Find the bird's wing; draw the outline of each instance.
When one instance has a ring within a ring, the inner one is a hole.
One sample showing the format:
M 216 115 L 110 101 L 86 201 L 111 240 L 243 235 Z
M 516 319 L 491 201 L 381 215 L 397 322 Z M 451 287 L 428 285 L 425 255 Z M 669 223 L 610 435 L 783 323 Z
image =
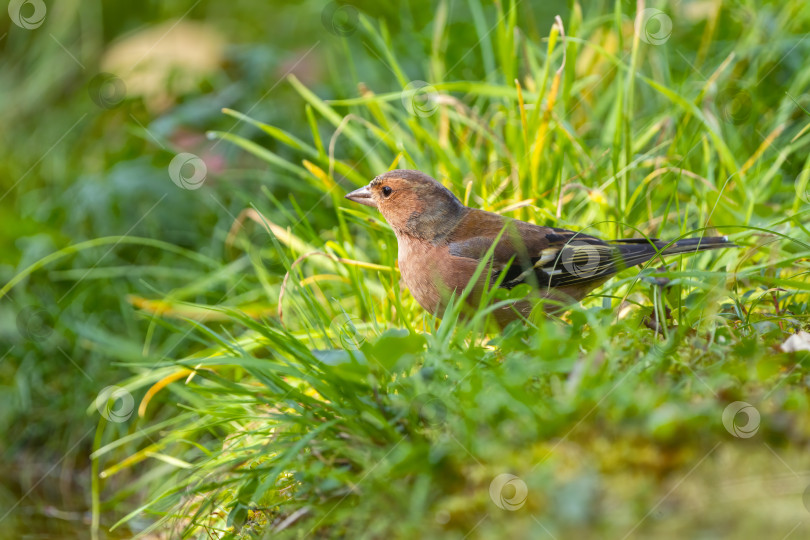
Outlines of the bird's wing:
M 508 220 L 499 215 L 478 211 L 470 213 L 449 238 L 449 251 L 451 255 L 481 261 L 500 233 L 500 238 L 492 256 L 493 281 L 500 280 L 500 287 L 511 288 L 525 282 L 534 287 L 554 287 L 602 282 L 625 267 L 619 250 L 597 238 L 568 230 L 537 226 L 516 220 Z

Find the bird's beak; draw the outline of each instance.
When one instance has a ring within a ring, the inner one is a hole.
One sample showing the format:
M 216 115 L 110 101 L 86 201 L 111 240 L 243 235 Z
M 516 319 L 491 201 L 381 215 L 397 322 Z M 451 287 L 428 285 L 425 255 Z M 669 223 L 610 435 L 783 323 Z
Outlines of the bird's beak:
M 347 199 L 357 203 L 375 208 L 377 207 L 376 203 L 373 198 L 370 190 L 367 185 L 365 187 L 358 189 L 347 194 L 345 197 Z

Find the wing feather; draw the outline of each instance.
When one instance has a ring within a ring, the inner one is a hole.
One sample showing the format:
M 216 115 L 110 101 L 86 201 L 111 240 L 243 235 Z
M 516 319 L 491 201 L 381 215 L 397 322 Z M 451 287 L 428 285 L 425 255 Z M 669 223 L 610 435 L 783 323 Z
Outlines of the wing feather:
M 494 272 L 493 281 L 501 280 L 500 286 L 509 289 L 523 283 L 536 287 L 555 287 L 580 283 L 599 283 L 622 268 L 621 255 L 618 249 L 594 237 L 562 229 L 537 226 L 481 211 L 474 211 L 466 218 L 474 221 L 460 223 L 459 233 L 450 236 L 449 251 L 451 255 L 478 260 L 483 259 L 496 237 L 501 236 L 494 250 L 492 262 Z

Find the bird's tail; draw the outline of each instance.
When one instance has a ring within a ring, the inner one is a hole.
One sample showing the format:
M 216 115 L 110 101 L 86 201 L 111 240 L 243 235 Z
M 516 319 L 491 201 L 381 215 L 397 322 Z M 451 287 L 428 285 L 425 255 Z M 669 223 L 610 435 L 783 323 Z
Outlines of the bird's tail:
M 663 249 L 662 254 L 664 255 L 690 253 L 715 249 L 739 247 L 728 239 L 727 235 L 719 237 L 687 238 L 676 241 L 671 245 L 665 248 L 667 242 L 657 241 L 656 245 L 659 249 Z
M 739 247 L 725 236 L 719 237 L 685 238 L 672 243 L 654 239 L 647 239 L 641 238 L 617 240 L 613 243 L 620 244 L 618 247 L 624 263 L 627 267 L 643 263 L 659 255 L 687 254 L 716 249 Z

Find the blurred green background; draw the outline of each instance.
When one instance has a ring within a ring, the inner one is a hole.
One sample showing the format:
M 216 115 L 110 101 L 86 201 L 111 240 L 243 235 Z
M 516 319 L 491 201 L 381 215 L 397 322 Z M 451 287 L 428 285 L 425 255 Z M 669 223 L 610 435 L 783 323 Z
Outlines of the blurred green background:
M 236 133 L 292 161 L 296 153 L 253 126 L 222 113 L 223 108 L 235 109 L 304 139 L 311 133 L 304 101 L 286 81 L 291 74 L 324 100 L 352 98 L 360 94 L 356 80 L 379 94 L 401 90 L 390 65 L 363 36 L 355 12 L 383 22 L 393 45 L 392 52 L 410 78 L 429 80 L 431 47 L 438 2 L 352 2 L 353 10 L 324 2 L 233 0 L 113 2 L 66 0 L 47 3 L 43 21 L 33 20 L 40 2 L 17 2 L 23 28 L 8 16 L 0 15 L 0 113 L 5 122 L 0 134 L 0 285 L 31 265 L 74 244 L 92 242 L 87 250 L 67 251 L 15 285 L 0 303 L 0 529 L 59 537 L 81 536 L 91 522 L 91 453 L 98 419 L 93 404 L 101 389 L 131 375 L 133 370 L 111 360 L 110 351 L 137 357 L 154 343 L 167 341 L 161 354 L 181 356 L 194 348 L 162 326 L 146 330 L 145 318 L 137 314 L 137 298 L 163 297 L 182 287 L 213 261 L 232 262 L 226 238 L 237 215 L 260 197 L 269 216 L 282 216 L 266 202 L 276 198 L 284 209 L 333 208 L 333 201 L 283 168 L 271 166 L 235 146 L 205 137 L 208 130 Z M 768 81 L 743 108 L 752 120 L 785 100 L 783 85 L 807 86 L 809 42 L 796 39 L 810 19 L 800 1 L 792 12 L 778 2 L 728 1 L 719 12 L 718 2 L 684 0 L 671 8 L 697 22 L 676 28 L 678 51 L 667 58 L 667 83 L 689 91 L 696 58 L 710 57 L 716 67 L 733 49 L 746 60 L 736 66 L 741 78 Z M 446 80 L 485 81 L 512 86 L 500 71 L 486 69 L 494 61 L 469 52 L 479 38 L 466 2 L 444 2 L 448 46 L 443 50 Z M 574 1 L 519 2 L 518 26 L 542 48 L 556 14 L 568 23 Z M 170 162 L 180 152 L 200 156 L 208 169 L 204 185 L 191 193 L 178 187 L 169 176 Z M 190 293 L 191 301 L 212 304 L 237 293 L 252 299 L 246 287 L 235 280 Z M 612 1 L 581 2 L 583 19 L 609 24 L 616 8 Z M 741 161 L 754 152 L 764 136 L 741 131 L 732 136 Z M 711 47 L 701 41 L 706 14 L 720 12 L 717 41 Z M 314 232 L 334 226 L 333 215 L 316 211 L 306 214 Z M 805 162 L 798 159 L 781 163 L 786 178 L 798 177 Z M 494 25 L 499 7 L 485 2 L 481 14 Z M 767 41 L 785 38 L 788 45 L 757 55 Z M 132 509 L 130 500 L 105 509 L 118 517 Z M 637 3 L 621 0 L 619 9 L 632 14 Z M 107 486 L 111 492 L 124 489 L 128 477 Z M 597 129 L 588 131 L 584 143 L 599 140 Z M 188 251 L 147 243 L 162 241 Z M 333 132 L 322 128 L 322 139 L 328 142 Z M 806 92 L 795 99 L 807 108 Z
M 398 56 L 415 75 L 422 71 L 436 5 L 432 2 L 352 2 L 357 9 L 330 14 L 328 2 L 271 0 L 138 2 L 70 0 L 44 3 L 47 10 L 39 27 L 23 29 L 4 13 L 0 17 L 0 108 L 7 127 L 0 131 L 0 283 L 6 283 L 27 266 L 65 247 L 97 238 L 127 236 L 162 240 L 217 260 L 226 257 L 224 239 L 235 217 L 264 186 L 283 201 L 293 189 L 301 207 L 313 207 L 322 195 L 230 145 L 205 140 L 207 130 L 233 131 L 286 156 L 290 151 L 254 128 L 221 114 L 222 107 L 231 107 L 303 137 L 309 131 L 302 100 L 284 80 L 291 73 L 324 99 L 356 96 L 355 77 L 381 92 L 399 88 L 392 74 L 361 40 L 343 39 L 357 29 L 356 10 L 385 21 L 396 40 Z M 111 362 L 106 347 L 132 347 L 126 336 L 138 335 L 138 318 L 126 295 L 165 292 L 187 280 L 198 263 L 178 254 L 113 240 L 96 248 L 63 258 L 31 276 L 0 301 L 0 510 L 6 528 L 17 515 L 19 531 L 34 524 L 53 533 L 86 529 L 90 499 L 89 457 L 97 416 L 86 411 L 103 387 L 119 381 L 130 372 Z M 201 155 L 209 171 L 204 186 L 191 197 L 171 182 L 167 167 L 179 151 Z M 523 7 L 528 23 L 547 28 L 554 14 L 568 11 L 566 2 Z M 470 57 L 456 67 L 455 77 L 474 79 L 486 76 Z M 464 12 L 452 24 L 452 33 L 471 38 L 475 30 Z M 23 21 L 36 15 L 36 3 L 18 3 Z M 453 64 L 465 57 L 468 49 L 449 49 L 448 62 Z M 316 231 L 322 226 L 318 211 L 309 216 Z M 346 63 L 347 48 L 355 50 L 355 64 Z M 229 292 L 208 293 L 214 302 Z M 117 72 L 136 64 L 135 74 Z
M 264 186 L 285 200 L 291 181 L 226 145 L 206 141 L 205 130 L 216 129 L 247 135 L 275 149 L 278 144 L 221 113 L 223 106 L 245 111 L 299 134 L 307 130 L 302 104 L 283 78 L 291 72 L 325 96 L 354 95 L 338 61 L 343 40 L 327 31 L 322 21 L 323 2 L 246 1 L 132 2 L 70 0 L 48 3 L 43 25 L 33 29 L 19 28 L 4 11 L 0 19 L 0 109 L 7 125 L 0 135 L 0 283 L 6 283 L 22 268 L 66 246 L 96 238 L 121 235 L 159 239 L 217 259 L 223 257 L 224 238 L 236 213 Z M 90 485 L 89 460 L 97 416 L 86 411 L 102 388 L 119 380 L 129 372 L 112 363 L 105 350 L 82 339 L 89 335 L 110 347 L 124 346 L 124 336 L 136 334 L 137 318 L 125 295 L 183 283 L 195 261 L 169 252 L 113 242 L 46 267 L 0 302 L 0 515 L 18 505 L 2 522 L 3 530 L 35 534 L 34 526 L 57 535 L 87 530 Z M 200 154 L 208 166 L 207 184 L 190 198 L 169 179 L 168 166 L 176 152 Z M 141 62 L 141 76 L 122 89 L 108 83 L 99 86 L 99 74 L 115 70 L 114 47 L 125 47 L 119 66 Z M 414 3 L 404 10 L 411 18 L 390 17 L 399 30 L 413 32 L 430 22 L 430 3 Z M 401 12 L 399 6 L 369 1 L 364 8 L 383 16 Z M 374 85 L 388 85 L 386 71 L 358 65 Z M 107 277 L 86 272 L 98 266 L 110 269 Z M 22 16 L 32 16 L 35 6 L 27 3 Z

